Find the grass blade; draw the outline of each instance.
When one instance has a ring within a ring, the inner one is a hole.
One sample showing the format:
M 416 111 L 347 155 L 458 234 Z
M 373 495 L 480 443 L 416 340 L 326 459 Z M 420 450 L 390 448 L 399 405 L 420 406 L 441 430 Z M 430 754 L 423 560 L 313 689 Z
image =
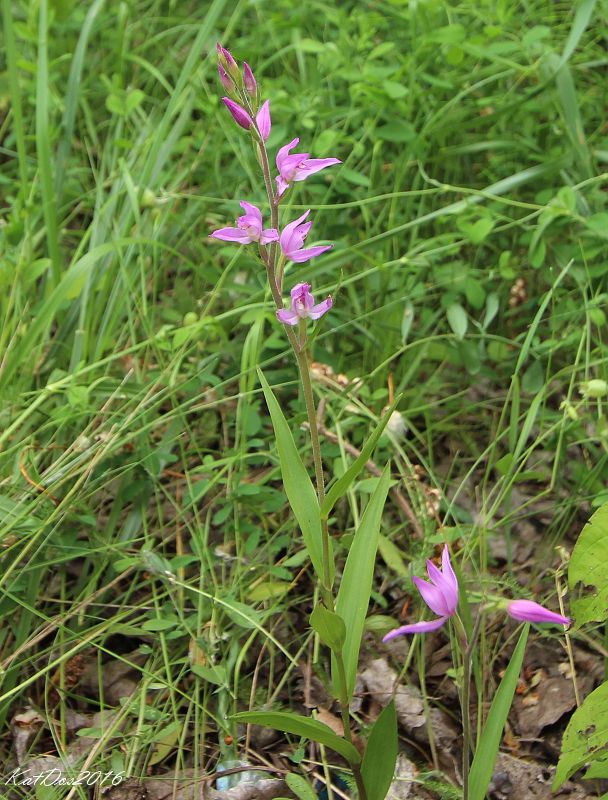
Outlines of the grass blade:
M 400 399 L 398 397 L 389 408 L 370 436 L 362 449 L 360 454 L 346 471 L 330 488 L 321 507 L 321 514 L 324 518 L 328 517 L 335 504 L 346 492 L 363 468 L 369 459 L 373 450 L 376 445 L 386 426 Z
M 483 731 L 479 739 L 477 749 L 471 767 L 469 779 L 469 800 L 484 800 L 492 775 L 505 724 L 512 704 L 515 691 L 522 664 L 530 626 L 526 624 L 523 629 L 507 669 L 494 697 Z

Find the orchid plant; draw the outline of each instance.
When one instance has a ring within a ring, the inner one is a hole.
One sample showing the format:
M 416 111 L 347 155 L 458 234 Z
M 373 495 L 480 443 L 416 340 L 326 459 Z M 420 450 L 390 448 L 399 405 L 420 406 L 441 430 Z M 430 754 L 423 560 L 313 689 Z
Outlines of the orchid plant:
M 362 757 L 355 745 L 350 708 L 365 617 L 370 596 L 383 507 L 389 490 L 388 464 L 362 516 L 346 560 L 337 592 L 329 524 L 332 507 L 346 492 L 365 465 L 391 417 L 396 401 L 378 424 L 352 465 L 330 487 L 326 487 L 311 372 L 309 325 L 327 314 L 334 304 L 330 295 L 316 304 L 309 281 L 300 280 L 291 288 L 289 308 L 283 306 L 283 284 L 286 266 L 304 264 L 330 250 L 331 244 L 304 246 L 312 226 L 309 209 L 294 220 L 284 220 L 281 205 L 289 197 L 294 185 L 325 169 L 341 163 L 336 157 L 312 158 L 308 152 L 292 152 L 300 143 L 298 136 L 278 149 L 275 160 L 277 173 L 273 178 L 267 144 L 272 128 L 270 100 L 261 101 L 259 85 L 250 66 L 245 61 L 242 72 L 230 51 L 217 43 L 219 79 L 227 94 L 222 101 L 236 124 L 248 133 L 260 166 L 270 220 L 264 223 L 264 211 L 246 199 L 239 202 L 244 212 L 233 225 L 214 230 L 209 237 L 238 245 L 255 245 L 266 273 L 278 323 L 283 325 L 297 365 L 306 408 L 315 478 L 314 488 L 280 406 L 262 372 L 258 373 L 274 427 L 285 492 L 301 531 L 318 582 L 320 601 L 315 604 L 309 622 L 323 644 L 331 650 L 333 689 L 341 710 L 343 732 L 341 736 L 319 721 L 288 712 L 252 711 L 234 715 L 234 719 L 268 726 L 316 741 L 342 755 L 350 766 L 360 800 L 384 800 L 392 782 L 397 755 L 397 723 L 394 702 L 389 703 L 372 728 Z M 435 632 L 448 623 L 452 626 L 457 647 L 453 657 L 463 670 L 459 684 L 463 727 L 463 800 L 484 800 L 522 660 L 529 625 L 525 626 L 490 713 L 471 766 L 470 690 L 474 648 L 486 606 L 480 605 L 474 625 L 470 621 L 470 614 L 459 616 L 460 589 L 447 544 L 441 556 L 441 569 L 429 560 L 427 564 L 428 581 L 414 576 L 413 581 L 435 619 L 406 624 L 391 631 L 384 638 L 385 643 L 401 635 Z M 520 622 L 570 625 L 570 620 L 530 600 L 498 601 L 512 618 Z M 499 698 L 501 711 L 494 713 Z

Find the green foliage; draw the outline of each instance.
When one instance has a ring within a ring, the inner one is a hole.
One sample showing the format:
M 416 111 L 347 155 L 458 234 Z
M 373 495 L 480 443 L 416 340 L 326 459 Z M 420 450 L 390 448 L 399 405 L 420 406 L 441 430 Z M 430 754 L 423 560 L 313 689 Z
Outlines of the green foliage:
M 375 561 L 384 506 L 389 489 L 390 475 L 389 465 L 387 465 L 366 507 L 349 550 L 337 595 L 336 611 L 345 623 L 346 635 L 343 652 L 347 696 L 351 697 L 355 684 L 361 641 L 369 604 L 374 572 Z M 332 673 L 334 686 L 339 687 L 341 682 L 335 656 L 332 659 Z
M 500 684 L 494 696 L 484 727 L 478 740 L 476 749 L 469 773 L 469 794 L 470 800 L 484 800 L 490 783 L 508 715 L 512 705 L 523 661 L 530 625 L 525 624 Z
M 361 771 L 367 795 L 368 800 L 384 800 L 387 794 L 394 776 L 398 753 L 398 741 L 397 718 L 394 700 L 391 700 L 382 711 L 373 726 L 368 739 L 361 767 Z
M 571 604 L 573 618 L 577 626 L 592 622 L 603 622 L 608 620 L 608 571 L 605 567 L 608 563 L 608 502 L 599 508 L 591 517 L 580 534 L 571 555 L 568 567 L 568 583 L 572 595 Z
M 323 554 L 319 504 L 310 478 L 300 456 L 287 422 L 283 414 L 280 406 L 262 372 L 258 372 L 273 424 L 281 467 L 284 488 L 291 508 L 297 520 L 314 568 L 320 580 L 323 581 Z M 330 563 L 333 563 L 330 553 Z
M 560 757 L 557 767 L 553 785 L 554 792 L 571 776 L 578 770 L 586 766 L 585 778 L 608 778 L 608 758 L 606 754 L 608 746 L 608 682 L 604 682 L 588 696 L 572 716 L 564 733 Z
M 309 620 L 311 626 L 319 636 L 320 640 L 334 652 L 338 653 L 342 650 L 346 637 L 346 630 L 345 623 L 339 615 L 326 609 L 323 605 L 317 604 L 313 610 Z
M 232 716 L 233 720 L 251 724 L 262 725 L 273 729 L 303 737 L 328 747 L 346 758 L 349 763 L 354 764 L 360 763 L 361 757 L 354 746 L 341 737 L 336 735 L 327 725 L 316 720 L 289 712 L 263 712 L 242 712 Z

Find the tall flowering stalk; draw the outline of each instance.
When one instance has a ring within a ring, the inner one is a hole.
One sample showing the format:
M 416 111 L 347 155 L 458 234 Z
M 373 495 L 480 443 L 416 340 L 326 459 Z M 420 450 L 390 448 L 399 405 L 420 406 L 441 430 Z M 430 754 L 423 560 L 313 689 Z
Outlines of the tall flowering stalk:
M 341 163 L 337 158 L 311 158 L 309 153 L 291 153 L 300 141 L 297 137 L 279 149 L 276 156 L 277 174 L 273 177 L 266 143 L 271 131 L 270 100 L 261 101 L 259 85 L 250 66 L 245 62 L 242 75 L 230 52 L 218 43 L 218 68 L 221 84 L 228 93 L 223 103 L 237 125 L 249 133 L 260 165 L 270 213 L 270 225 L 266 228 L 261 210 L 245 200 L 239 203 L 246 213 L 238 218 L 236 226 L 222 227 L 209 235 L 213 238 L 243 245 L 255 244 L 265 269 L 274 303 L 277 321 L 283 324 L 297 364 L 306 407 L 314 465 L 317 499 L 320 508 L 326 499 L 326 493 L 316 410 L 312 385 L 307 321 L 316 321 L 331 309 L 333 302 L 330 296 L 315 304 L 309 283 L 300 281 L 291 290 L 290 308 L 283 307 L 283 278 L 286 263 L 303 264 L 331 249 L 331 245 L 304 246 L 311 229 L 310 208 L 295 220 L 287 220 L 281 225 L 280 205 L 293 185 L 326 168 Z M 322 573 L 320 577 L 320 589 L 323 603 L 314 619 L 325 614 L 322 625 L 336 624 L 335 599 L 332 587 L 333 568 L 327 515 L 320 515 L 322 550 Z M 344 731 L 344 738 L 351 747 L 344 752 L 356 754 L 349 759 L 361 800 L 368 800 L 358 755 L 352 746 L 353 737 L 350 718 L 348 694 L 345 689 L 345 670 L 341 647 L 337 644 L 332 650 L 338 662 L 338 672 L 341 677 L 340 701 Z

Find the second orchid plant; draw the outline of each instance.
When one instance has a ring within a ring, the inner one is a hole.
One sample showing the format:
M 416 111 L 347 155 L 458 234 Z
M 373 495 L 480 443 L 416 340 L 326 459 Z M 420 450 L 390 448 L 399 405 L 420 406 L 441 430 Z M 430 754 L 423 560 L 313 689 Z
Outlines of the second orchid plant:
M 309 326 L 333 308 L 331 295 L 316 303 L 309 282 L 302 278 L 291 288 L 289 307 L 283 307 L 283 284 L 286 264 L 303 264 L 331 249 L 331 245 L 305 246 L 311 229 L 310 208 L 294 220 L 281 220 L 281 203 L 287 198 L 294 184 L 341 162 L 336 158 L 311 158 L 309 152 L 293 152 L 300 142 L 298 137 L 278 149 L 276 156 L 276 176 L 272 174 L 267 144 L 271 131 L 270 100 L 261 101 L 259 86 L 248 63 L 241 69 L 227 48 L 217 44 L 219 78 L 227 94 L 222 100 L 235 123 L 249 133 L 262 173 L 269 219 L 265 222 L 262 210 L 247 200 L 239 201 L 243 212 L 234 226 L 222 227 L 210 234 L 212 238 L 238 245 L 255 246 L 267 276 L 277 320 L 282 323 L 297 364 L 306 407 L 315 477 L 314 488 L 279 404 L 261 371 L 260 378 L 274 427 L 284 487 L 318 581 L 319 597 L 309 620 L 312 627 L 332 654 L 332 685 L 341 710 L 342 736 L 318 720 L 283 711 L 251 711 L 235 715 L 236 720 L 268 726 L 309 739 L 340 753 L 350 767 L 360 800 L 384 800 L 389 790 L 398 754 L 397 723 L 394 703 L 390 702 L 372 727 L 363 755 L 355 745 L 350 710 L 366 613 L 372 586 L 382 513 L 390 483 L 388 464 L 381 476 L 356 530 L 336 592 L 334 588 L 334 566 L 329 528 L 330 512 L 364 467 L 388 421 L 395 405 L 386 413 L 351 466 L 327 489 L 325 482 L 310 365 Z M 479 607 L 475 623 L 471 623 L 469 614 L 459 616 L 459 587 L 447 544 L 443 549 L 441 569 L 431 561 L 426 562 L 429 582 L 417 577 L 413 579 L 423 599 L 436 618 L 399 627 L 385 636 L 385 642 L 401 635 L 434 632 L 449 622 L 453 627 L 456 645 L 454 659 L 463 672 L 459 683 L 463 729 L 463 800 L 482 800 L 486 792 L 521 665 L 529 625 L 525 626 L 495 699 L 480 738 L 485 743 L 475 751 L 470 726 L 470 690 L 474 649 L 484 607 Z M 511 617 L 521 622 L 569 624 L 570 620 L 526 599 L 503 604 Z

